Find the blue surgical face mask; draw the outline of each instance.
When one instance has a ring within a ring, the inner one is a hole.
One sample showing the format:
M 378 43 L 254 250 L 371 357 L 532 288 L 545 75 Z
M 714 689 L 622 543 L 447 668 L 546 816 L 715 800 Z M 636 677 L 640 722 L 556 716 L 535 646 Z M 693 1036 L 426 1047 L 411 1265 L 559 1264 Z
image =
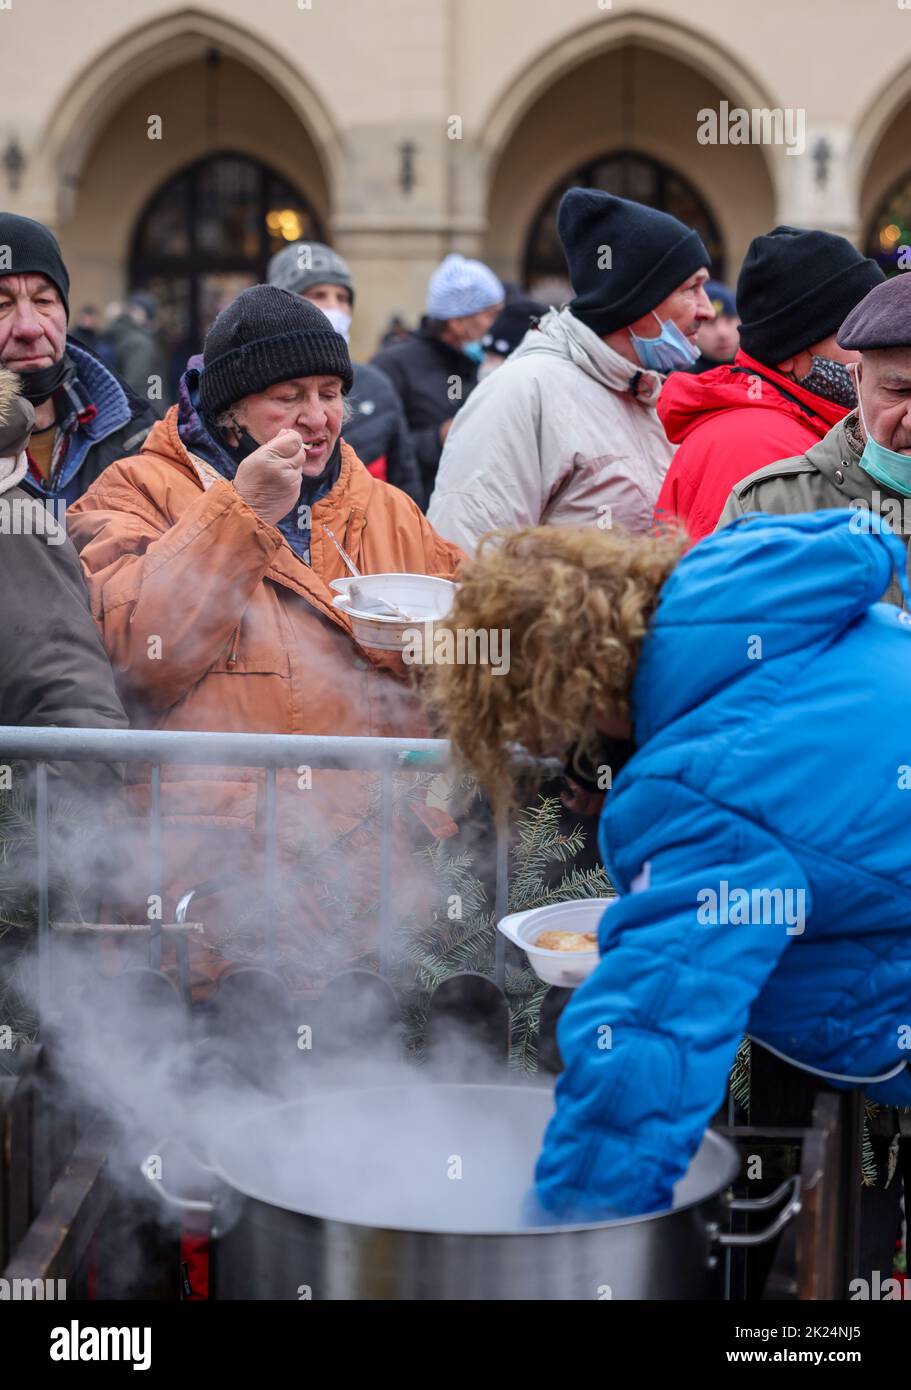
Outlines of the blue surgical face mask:
M 911 497 L 911 456 L 889 449 L 874 440 L 866 423 L 860 391 L 858 391 L 860 414 L 866 437 L 866 443 L 859 462 L 862 469 L 882 485 L 903 496 Z
M 669 319 L 662 322 L 654 311 L 652 311 L 661 329 L 659 336 L 651 339 L 639 337 L 630 331 L 631 342 L 642 365 L 648 370 L 666 373 L 676 370 L 684 370 L 694 364 L 700 356 L 698 348 L 691 344 L 674 322 Z
M 480 365 L 485 360 L 485 350 L 481 339 L 462 344 L 461 351 L 473 361 Z

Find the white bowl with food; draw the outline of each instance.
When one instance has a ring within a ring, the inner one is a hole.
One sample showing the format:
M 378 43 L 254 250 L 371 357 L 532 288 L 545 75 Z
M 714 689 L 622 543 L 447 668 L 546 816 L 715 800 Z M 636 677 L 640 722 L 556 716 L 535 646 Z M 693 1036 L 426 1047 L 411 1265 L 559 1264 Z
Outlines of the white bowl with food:
M 616 896 L 574 900 L 510 915 L 498 921 L 498 929 L 511 941 L 525 951 L 532 969 L 545 982 L 567 988 L 573 988 L 580 984 L 593 972 L 599 961 L 598 930 L 603 913 L 619 900 Z
M 336 579 L 329 584 L 336 594 L 332 604 L 350 618 L 355 639 L 363 646 L 401 652 L 407 640 L 415 640 L 405 636 L 419 630 L 421 642 L 432 642 L 433 627 L 450 613 L 458 586 L 454 582 L 433 576 L 403 573 L 386 573 Z

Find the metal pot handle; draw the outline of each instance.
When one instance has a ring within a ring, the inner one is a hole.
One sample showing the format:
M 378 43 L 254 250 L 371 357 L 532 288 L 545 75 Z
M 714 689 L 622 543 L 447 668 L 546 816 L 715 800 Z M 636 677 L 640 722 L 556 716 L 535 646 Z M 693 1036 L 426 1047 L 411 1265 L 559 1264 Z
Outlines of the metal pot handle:
M 139 1170 L 148 1185 L 152 1188 L 163 1203 L 181 1211 L 189 1211 L 213 1214 L 216 1210 L 216 1203 L 207 1200 L 183 1198 L 170 1191 L 160 1178 L 152 1177 L 147 1170 L 147 1159 L 140 1164 Z M 150 1153 L 158 1154 L 170 1141 L 164 1139 L 152 1146 Z M 206 1172 L 215 1172 L 194 1155 L 194 1162 Z
M 723 1247 L 744 1247 L 765 1244 L 776 1236 L 801 1211 L 801 1179 L 798 1173 L 784 1182 L 772 1193 L 765 1197 L 752 1199 L 746 1198 L 730 1198 L 728 1204 L 730 1209 L 740 1211 L 759 1211 L 773 1206 L 789 1193 L 788 1201 L 771 1223 L 760 1232 L 726 1233 L 718 1231 L 714 1233 L 716 1242 Z

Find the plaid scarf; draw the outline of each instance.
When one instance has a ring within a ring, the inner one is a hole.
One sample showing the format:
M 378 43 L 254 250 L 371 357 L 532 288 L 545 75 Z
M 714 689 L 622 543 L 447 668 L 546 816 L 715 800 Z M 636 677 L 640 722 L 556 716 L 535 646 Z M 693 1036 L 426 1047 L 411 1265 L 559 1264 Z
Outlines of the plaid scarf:
M 28 461 L 29 475 L 44 488 L 53 491 L 57 486 L 65 462 L 72 438 L 80 427 L 86 426 L 97 417 L 98 411 L 77 375 L 76 364 L 68 353 L 65 358 L 68 369 L 65 379 L 52 397 L 57 432 L 52 453 L 49 472 L 46 480 L 30 454 Z

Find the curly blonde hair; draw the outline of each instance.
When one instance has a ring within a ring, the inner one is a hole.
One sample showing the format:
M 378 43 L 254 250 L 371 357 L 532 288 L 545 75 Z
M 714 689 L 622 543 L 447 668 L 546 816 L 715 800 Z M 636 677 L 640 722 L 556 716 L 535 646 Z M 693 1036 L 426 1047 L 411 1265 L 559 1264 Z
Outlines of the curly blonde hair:
M 596 736 L 596 721 L 630 714 L 630 693 L 641 644 L 661 587 L 688 544 L 683 532 L 639 536 L 621 530 L 540 527 L 511 532 L 492 532 L 482 540 L 475 560 L 465 567 L 447 628 L 509 633 L 509 670 L 468 662 L 432 665 L 424 685 L 430 709 L 442 733 L 450 738 L 458 763 L 475 775 L 501 810 L 515 803 L 518 779 L 511 765 L 511 745 L 518 744 L 537 756 L 564 755 L 574 743 L 587 748 Z

